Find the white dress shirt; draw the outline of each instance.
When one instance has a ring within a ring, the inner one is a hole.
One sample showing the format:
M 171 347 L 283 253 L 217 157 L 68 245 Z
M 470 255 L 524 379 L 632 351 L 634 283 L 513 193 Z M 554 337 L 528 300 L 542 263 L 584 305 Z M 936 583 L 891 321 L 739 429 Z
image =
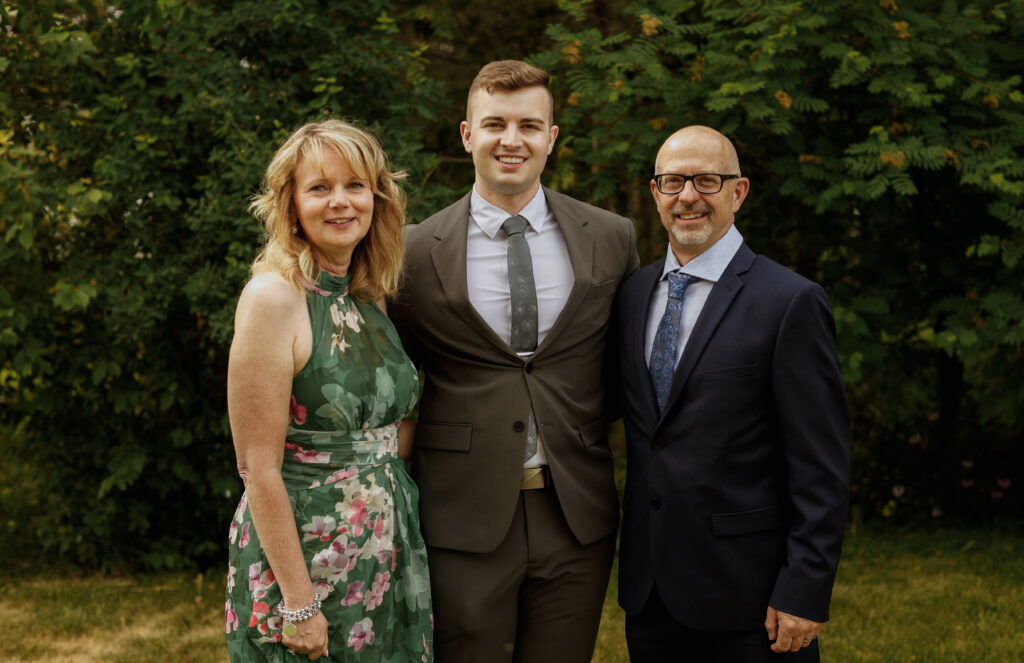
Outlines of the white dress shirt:
M 500 226 L 512 215 L 486 201 L 474 187 L 470 200 L 470 218 L 467 236 L 467 283 L 470 302 L 482 318 L 505 343 L 511 345 L 511 302 L 507 260 L 507 239 Z M 526 219 L 528 224 L 524 234 L 530 249 L 538 304 L 538 345 L 542 343 L 563 309 L 574 284 L 574 274 L 563 234 L 554 216 L 548 208 L 543 189 L 539 188 L 536 194 L 518 214 Z M 542 443 L 538 440 L 538 452 L 524 463 L 525 468 L 547 464 Z M 526 358 L 532 353 L 519 353 Z
M 743 238 L 735 226 L 731 226 L 726 234 L 704 252 L 689 262 L 685 267 L 681 267 L 669 244 L 663 273 L 657 284 L 651 300 L 649 312 L 645 345 L 645 357 L 648 364 L 659 325 L 664 313 L 668 298 L 668 273 L 677 272 L 691 275 L 699 279 L 688 286 L 685 293 L 680 323 L 680 338 L 677 344 L 674 363 L 677 365 L 696 322 L 714 285 L 720 278 L 742 244 Z

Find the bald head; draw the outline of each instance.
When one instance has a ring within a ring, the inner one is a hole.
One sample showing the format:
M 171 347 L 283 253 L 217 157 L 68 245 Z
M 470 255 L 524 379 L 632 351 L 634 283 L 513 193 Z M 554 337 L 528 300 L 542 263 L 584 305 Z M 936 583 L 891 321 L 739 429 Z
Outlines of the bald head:
M 720 164 L 721 170 L 715 171 L 724 174 L 741 174 L 737 152 L 731 141 L 725 136 L 716 130 L 706 126 L 698 125 L 693 125 L 677 130 L 663 143 L 657 154 L 655 168 L 656 173 L 663 172 L 662 168 L 666 155 L 680 156 L 690 154 L 713 155 Z
M 671 248 L 679 263 L 683 265 L 705 251 L 725 235 L 733 224 L 735 214 L 743 203 L 750 186 L 749 180 L 741 176 L 737 153 L 731 141 L 719 132 L 709 127 L 694 125 L 678 130 L 667 139 L 657 154 L 655 178 L 650 181 L 651 191 L 664 227 L 668 230 Z M 669 177 L 667 190 L 674 193 L 664 193 L 660 190 Z

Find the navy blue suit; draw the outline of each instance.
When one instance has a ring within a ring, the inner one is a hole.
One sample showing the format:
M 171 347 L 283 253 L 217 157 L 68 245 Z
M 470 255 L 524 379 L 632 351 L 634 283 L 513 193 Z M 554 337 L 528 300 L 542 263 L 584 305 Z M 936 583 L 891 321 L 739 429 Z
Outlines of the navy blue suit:
M 673 619 L 695 630 L 763 630 L 767 606 L 819 622 L 826 622 L 847 510 L 849 471 L 849 424 L 844 389 L 836 354 L 834 318 L 822 287 L 751 251 L 744 243 L 713 288 L 684 349 L 663 413 L 659 414 L 645 356 L 645 340 L 651 295 L 663 270 L 664 259 L 637 271 L 622 284 L 615 303 L 623 413 L 628 451 L 619 572 L 619 602 L 633 616 L 643 610 L 654 584 Z

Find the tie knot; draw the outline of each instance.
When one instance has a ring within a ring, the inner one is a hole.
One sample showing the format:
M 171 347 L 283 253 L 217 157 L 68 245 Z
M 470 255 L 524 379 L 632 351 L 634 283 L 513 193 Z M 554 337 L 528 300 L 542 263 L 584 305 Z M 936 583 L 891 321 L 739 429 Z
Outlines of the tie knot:
M 668 290 L 668 294 L 669 298 L 678 299 L 682 299 L 686 289 L 689 285 L 698 280 L 698 278 L 691 275 L 675 272 L 670 272 L 668 276 L 669 285 Z
M 521 216 L 517 215 L 509 218 L 500 226 L 507 236 L 524 233 L 525 229 L 528 224 L 527 220 Z

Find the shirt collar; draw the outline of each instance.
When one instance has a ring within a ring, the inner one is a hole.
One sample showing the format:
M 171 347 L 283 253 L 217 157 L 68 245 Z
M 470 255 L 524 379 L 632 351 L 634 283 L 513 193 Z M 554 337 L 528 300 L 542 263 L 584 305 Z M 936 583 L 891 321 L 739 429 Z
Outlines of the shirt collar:
M 665 264 L 660 280 L 666 279 L 669 273 L 678 271 L 682 273 L 691 275 L 703 280 L 714 282 L 718 281 L 742 244 L 744 239 L 733 224 L 724 236 L 702 253 L 688 263 L 685 267 L 681 267 L 669 244 Z
M 470 215 L 473 220 L 488 237 L 494 239 L 502 225 L 510 216 L 507 212 L 488 202 L 478 193 L 475 184 L 471 194 L 470 205 Z M 537 232 L 541 232 L 548 217 L 548 208 L 543 187 L 539 187 L 535 195 L 523 208 L 518 214 L 526 219 L 530 228 Z

